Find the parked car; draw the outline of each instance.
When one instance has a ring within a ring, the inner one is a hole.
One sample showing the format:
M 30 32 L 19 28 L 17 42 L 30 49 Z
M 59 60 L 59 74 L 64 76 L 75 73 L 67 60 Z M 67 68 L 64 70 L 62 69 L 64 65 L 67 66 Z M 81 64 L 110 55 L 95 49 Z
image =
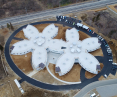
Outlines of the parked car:
M 117 65 L 113 65 L 112 70 L 113 70 L 117 69 Z
M 68 20 L 65 20 L 66 23 Z
M 109 61 L 114 61 L 111 59 L 109 59 Z
M 108 56 L 111 56 L 113 54 L 109 53 L 108 52 Z
M 107 58 L 112 59 L 112 57 L 110 56 Z
M 96 93 L 94 93 L 89 96 L 91 97 L 96 97 Z
M 112 63 L 113 65 L 117 65 L 117 63 Z
M 107 75 L 106 74 L 102 75 L 106 78 L 107 78 Z

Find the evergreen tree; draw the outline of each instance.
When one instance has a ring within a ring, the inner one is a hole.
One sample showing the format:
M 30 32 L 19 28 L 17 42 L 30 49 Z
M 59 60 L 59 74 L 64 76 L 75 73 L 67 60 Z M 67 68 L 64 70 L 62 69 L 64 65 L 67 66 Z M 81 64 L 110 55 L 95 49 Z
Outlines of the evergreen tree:
M 10 26 L 7 22 L 7 28 L 10 29 Z
M 10 26 L 11 30 L 14 30 L 14 28 L 12 24 L 11 23 L 10 21 Z

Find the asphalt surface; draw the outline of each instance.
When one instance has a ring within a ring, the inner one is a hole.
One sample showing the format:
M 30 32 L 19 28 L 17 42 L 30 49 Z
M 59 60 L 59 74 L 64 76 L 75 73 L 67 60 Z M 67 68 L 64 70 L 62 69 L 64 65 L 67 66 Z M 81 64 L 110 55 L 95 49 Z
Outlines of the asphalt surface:
M 30 22 L 35 20 L 39 20 L 40 18 L 43 19 L 41 18 L 51 17 L 55 17 L 57 15 L 64 14 L 72 12 L 78 12 L 80 11 L 92 9 L 107 6 L 105 5 L 113 4 L 117 3 L 117 0 L 99 0 L 101 1 L 97 1 L 93 2 L 94 1 L 88 2 L 75 4 L 63 7 L 53 9 L 37 12 L 31 13 L 26 15 L 22 15 L 9 18 L 1 19 L 0 20 L 0 24 L 4 26 L 8 25 L 6 24 L 10 22 L 15 25 L 22 24 L 30 21 Z
M 82 97 L 91 90 L 92 90 L 101 86 L 111 85 L 116 84 L 117 84 L 117 79 L 112 79 L 110 80 L 100 81 L 94 82 L 86 86 L 80 91 L 79 90 L 78 94 L 77 94 L 73 97 Z M 103 96 L 106 97 L 108 96 Z
M 28 25 L 25 25 L 23 26 L 18 29 L 10 36 L 5 45 L 5 56 L 8 63 L 15 73 L 23 79 L 23 80 L 20 80 L 20 82 L 24 81 L 24 80 L 26 81 L 31 84 L 44 89 L 53 90 L 58 90 L 56 91 L 65 90 L 76 89 L 80 89 L 87 85 L 88 84 L 98 80 L 98 78 L 102 75 L 106 74 L 108 75 L 110 73 L 112 65 L 112 62 L 108 62 L 107 53 L 108 52 L 104 49 L 106 49 L 103 43 L 102 43 L 101 47 L 103 52 L 104 57 L 99 56 L 95 57 L 100 61 L 103 62 L 104 66 L 100 73 L 99 73 L 94 77 L 90 79 L 86 79 L 85 76 L 85 71 L 82 67 L 80 74 L 80 78 L 82 83 L 80 84 L 64 85 L 53 85 L 44 83 L 31 78 L 25 75 L 14 63 L 10 56 L 9 48 L 10 44 L 10 43 L 16 34 L 20 31 L 25 27 Z M 95 34 L 93 34 L 81 28 L 79 28 L 70 24 L 64 22 L 56 21 L 45 21 L 41 22 L 38 22 L 30 24 L 33 25 L 39 24 L 50 23 L 56 23 L 65 25 L 73 28 L 74 27 L 78 30 L 82 31 L 91 36 L 91 37 L 95 37 L 97 36 L 96 32 Z
M 108 85 L 97 87 L 96 90 L 100 95 L 102 97 L 111 97 L 116 95 L 117 97 L 117 83 L 115 84 Z

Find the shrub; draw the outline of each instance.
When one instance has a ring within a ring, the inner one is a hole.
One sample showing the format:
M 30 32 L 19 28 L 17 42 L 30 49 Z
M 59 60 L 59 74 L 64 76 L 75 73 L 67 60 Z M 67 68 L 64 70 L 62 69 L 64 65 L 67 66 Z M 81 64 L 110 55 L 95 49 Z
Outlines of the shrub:
M 84 21 L 88 20 L 87 19 L 87 14 L 83 14 L 85 15 L 81 16 L 81 19 Z
M 117 30 L 111 30 L 108 35 L 109 37 L 110 39 L 112 35 L 117 32 Z
M 98 15 L 93 17 L 92 20 L 93 22 L 97 22 L 100 18 L 100 12 Z

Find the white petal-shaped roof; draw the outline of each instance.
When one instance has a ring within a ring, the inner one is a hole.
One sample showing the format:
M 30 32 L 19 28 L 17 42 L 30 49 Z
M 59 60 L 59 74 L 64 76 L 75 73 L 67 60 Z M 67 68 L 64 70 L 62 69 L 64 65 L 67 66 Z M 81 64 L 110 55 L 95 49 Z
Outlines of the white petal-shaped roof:
M 72 57 L 70 53 L 64 53 L 62 56 L 61 55 L 57 61 L 56 66 L 57 67 L 61 68 L 60 69 L 59 75 L 61 76 L 64 75 L 70 71 L 73 66 L 75 61 L 74 57 Z
M 45 27 L 42 33 L 44 34 L 46 38 L 54 38 L 58 33 L 58 27 L 57 27 L 53 24 L 48 25 L 46 28 Z
M 39 70 L 40 69 L 39 64 L 44 63 L 42 64 L 46 65 L 47 59 L 47 53 L 46 49 L 42 47 L 39 47 L 35 49 L 32 53 L 32 67 L 37 70 Z
M 13 46 L 13 48 L 11 52 L 11 54 L 17 55 L 21 55 L 25 54 L 29 52 L 31 52 L 31 48 L 33 47 L 33 43 L 32 45 L 31 42 L 28 40 L 23 40 L 18 42 L 14 44 L 13 44 L 12 48 Z
M 96 50 L 100 48 L 101 44 L 99 43 L 98 42 L 98 38 L 94 37 L 90 37 L 92 38 L 87 38 L 82 41 L 82 47 L 88 51 L 89 52 L 95 51 Z
M 79 34 L 77 30 L 78 29 L 73 28 L 71 29 L 67 29 L 66 32 L 66 41 L 71 42 L 77 42 L 79 39 Z
M 23 29 L 24 35 L 25 37 L 29 39 L 37 37 L 39 34 L 39 32 L 37 28 L 31 25 L 27 25 L 27 27 Z
M 97 71 L 96 70 L 97 65 L 101 65 L 100 64 L 96 58 L 92 55 L 88 53 L 83 52 L 81 53 L 80 54 L 78 60 L 80 65 L 86 70 L 91 73 L 96 74 L 99 72 Z

